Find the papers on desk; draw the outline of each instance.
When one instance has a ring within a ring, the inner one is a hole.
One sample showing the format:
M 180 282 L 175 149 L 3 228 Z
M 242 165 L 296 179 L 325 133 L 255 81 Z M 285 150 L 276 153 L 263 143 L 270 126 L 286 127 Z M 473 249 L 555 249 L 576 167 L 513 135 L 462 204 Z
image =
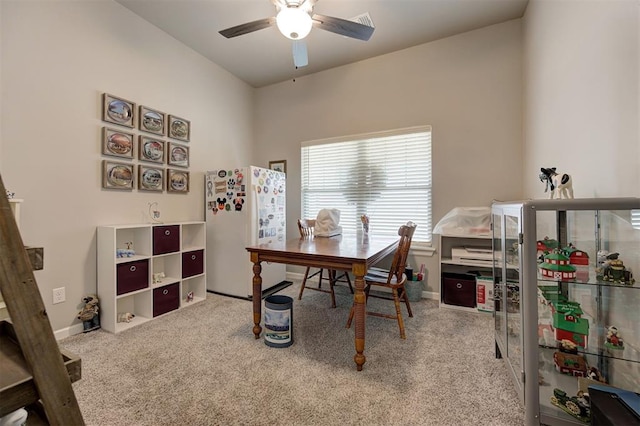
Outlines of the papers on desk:
M 381 279 L 379 278 L 386 279 L 387 278 L 389 274 L 389 270 L 387 270 L 375 267 L 371 267 L 367 272 L 367 277 L 371 277 L 377 279 L 375 280 Z

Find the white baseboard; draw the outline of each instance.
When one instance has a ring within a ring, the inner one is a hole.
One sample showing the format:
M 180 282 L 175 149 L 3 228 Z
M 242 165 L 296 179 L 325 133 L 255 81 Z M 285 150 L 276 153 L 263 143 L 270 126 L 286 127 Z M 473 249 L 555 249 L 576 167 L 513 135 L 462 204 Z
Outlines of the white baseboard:
M 287 270 L 286 274 L 286 278 L 291 281 L 295 280 L 302 281 L 304 277 L 304 273 L 288 272 Z
M 77 324 L 58 330 L 54 331 L 54 335 L 57 341 L 59 341 L 67 337 L 78 334 L 82 333 L 84 329 L 82 323 L 78 324 Z
M 480 312 L 475 308 L 472 308 L 466 307 L 447 304 L 441 302 L 439 305 L 440 308 L 447 309 L 455 310 L 463 312 L 476 313 Z
M 84 331 L 83 324 L 79 323 L 56 331 L 54 333 L 56 340 L 59 341 L 70 336 L 82 333 Z M 304 273 L 287 272 L 286 275 L 287 279 L 290 280 L 302 281 L 304 277 Z M 422 299 L 428 299 L 439 300 L 439 293 L 427 291 L 422 291 Z M 380 290 L 386 290 L 385 288 Z
M 422 293 L 422 298 L 425 299 L 439 300 L 439 298 L 440 294 L 438 292 L 424 291 Z

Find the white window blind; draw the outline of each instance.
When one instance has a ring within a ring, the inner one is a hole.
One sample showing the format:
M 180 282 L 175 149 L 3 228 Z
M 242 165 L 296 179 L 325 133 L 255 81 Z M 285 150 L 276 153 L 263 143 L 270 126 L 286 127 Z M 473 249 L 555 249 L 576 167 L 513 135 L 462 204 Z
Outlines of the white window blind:
M 640 209 L 632 209 L 631 212 L 631 221 L 633 228 L 638 229 L 640 229 Z
M 361 226 L 360 217 L 366 213 L 370 219 L 370 233 L 375 234 L 395 236 L 400 226 L 410 220 L 418 224 L 413 241 L 430 242 L 432 225 L 431 127 L 422 127 L 337 139 L 303 143 L 301 150 L 301 172 L 302 218 L 315 218 L 321 208 L 338 208 L 341 212 L 340 224 L 345 232 L 354 232 Z

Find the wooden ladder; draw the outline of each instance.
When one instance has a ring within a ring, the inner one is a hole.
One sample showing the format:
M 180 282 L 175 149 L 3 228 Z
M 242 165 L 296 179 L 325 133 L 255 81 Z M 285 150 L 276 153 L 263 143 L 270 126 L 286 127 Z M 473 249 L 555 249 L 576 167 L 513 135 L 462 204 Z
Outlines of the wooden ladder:
M 0 290 L 13 323 L 14 330 L 24 357 L 32 375 L 48 421 L 51 425 L 85 425 L 66 369 L 36 282 L 31 265 L 6 195 L 6 189 L 0 175 Z

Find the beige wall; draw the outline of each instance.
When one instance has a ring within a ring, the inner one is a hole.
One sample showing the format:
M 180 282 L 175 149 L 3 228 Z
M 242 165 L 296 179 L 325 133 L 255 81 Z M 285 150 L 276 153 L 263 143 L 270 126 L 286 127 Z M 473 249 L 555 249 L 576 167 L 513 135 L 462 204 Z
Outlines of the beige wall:
M 572 175 L 574 180 L 575 197 L 640 196 L 640 88 L 640 53 L 640 4 L 637 0 L 565 1 L 530 0 L 523 22 L 525 62 L 524 113 L 524 162 L 523 167 L 525 195 L 534 198 L 543 198 L 543 188 L 537 177 L 540 167 L 555 167 Z
M 202 180 L 204 171 L 233 163 L 267 165 L 269 160 L 288 159 L 288 235 L 296 235 L 295 222 L 299 214 L 299 149 L 301 141 L 426 124 L 433 125 L 434 224 L 453 207 L 487 205 L 493 200 L 544 196 L 536 172 L 543 165 L 564 168 L 575 176 L 576 196 L 639 195 L 640 129 L 638 122 L 640 103 L 638 39 L 640 12 L 636 1 L 531 1 L 524 19 L 500 24 L 258 90 L 253 89 L 114 2 L 55 1 L 0 1 L 0 167 L 5 185 L 23 199 L 22 236 L 27 244 L 45 247 L 45 269 L 35 274 L 55 331 L 74 324 L 81 297 L 96 290 L 95 227 L 102 224 L 142 222 L 149 203 L 159 201 L 164 221 L 203 219 Z M 101 93 L 108 92 L 192 120 L 191 160 L 192 188 L 189 196 L 102 191 L 100 180 Z M 68 302 L 51 306 L 51 289 L 64 285 Z M 437 259 L 419 251 L 410 262 L 415 265 L 425 262 L 432 273 Z M 428 291 L 438 291 L 438 278 L 430 275 Z
M 269 160 L 287 159 L 288 179 L 288 234 L 297 234 L 295 223 L 300 213 L 300 195 L 294 189 L 300 187 L 300 145 L 302 141 L 422 125 L 431 125 L 433 129 L 433 206 L 434 224 L 452 208 L 458 206 L 488 206 L 493 199 L 518 199 L 522 194 L 521 151 L 521 21 L 515 20 L 386 55 L 257 90 L 255 102 L 255 161 L 266 166 Z M 438 291 L 439 281 L 436 275 L 437 257 L 426 257 L 424 252 L 409 260 L 412 265 L 426 264 L 430 274 L 427 291 Z M 314 52 L 309 52 L 311 62 Z
M 41 1 L 3 1 L 1 27 L 2 77 L 0 162 L 3 182 L 24 201 L 22 208 L 22 236 L 26 244 L 45 247 L 44 270 L 34 273 L 55 331 L 78 323 L 76 317 L 83 295 L 96 292 L 96 225 L 145 222 L 149 203 L 158 201 L 162 220 L 202 220 L 204 216 L 203 191 L 204 171 L 226 164 L 247 164 L 250 160 L 253 89 L 115 2 Z M 101 130 L 105 123 L 101 121 L 101 95 L 104 91 L 191 120 L 191 190 L 188 195 L 117 192 L 101 189 Z M 52 305 L 52 289 L 65 286 L 67 303 Z
M 524 121 L 524 171 L 525 195 L 534 198 L 543 197 L 541 184 L 536 178 L 541 166 L 555 166 L 573 175 L 575 198 L 640 196 L 640 0 L 549 1 L 530 0 L 523 22 L 525 62 Z M 616 304 L 617 309 L 605 310 L 605 316 L 599 319 L 607 324 L 628 325 L 625 341 L 632 346 L 640 341 L 640 331 L 634 326 L 638 321 L 639 292 L 611 288 L 606 304 Z M 639 388 L 640 369 L 633 363 L 612 363 L 614 386 L 630 389 Z M 639 231 L 616 238 L 619 246 L 625 241 L 637 247 Z M 582 306 L 594 318 L 595 303 L 588 300 Z M 624 258 L 625 265 L 633 267 L 637 260 Z M 606 235 L 616 235 L 611 228 Z M 634 307 L 625 310 L 619 306 Z

